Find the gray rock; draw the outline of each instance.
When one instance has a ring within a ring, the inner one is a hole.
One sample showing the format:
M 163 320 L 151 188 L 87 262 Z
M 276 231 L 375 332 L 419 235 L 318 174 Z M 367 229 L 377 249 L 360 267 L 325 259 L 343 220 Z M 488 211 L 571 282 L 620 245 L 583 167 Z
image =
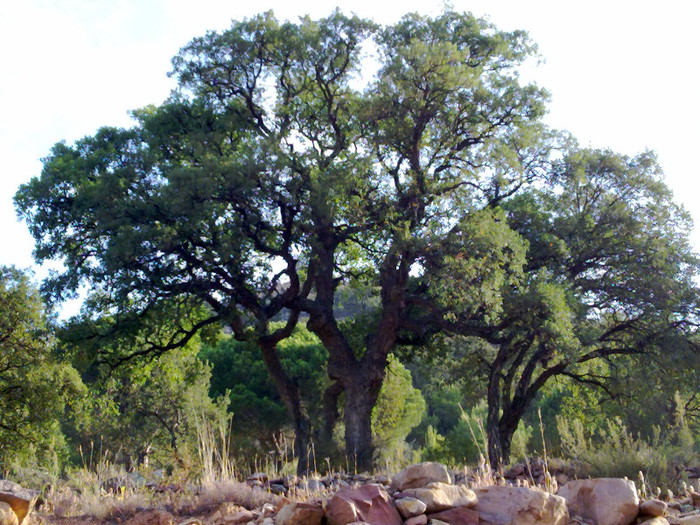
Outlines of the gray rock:
M 403 518 L 406 519 L 425 513 L 427 506 L 424 502 L 416 498 L 411 497 L 407 497 L 393 501 L 396 507 Z
M 446 466 L 435 462 L 425 462 L 413 465 L 406 468 L 394 476 L 391 482 L 391 489 L 401 491 L 411 488 L 419 488 L 424 487 L 433 482 L 439 482 L 449 484 L 452 482 Z
M 514 523 L 521 525 L 537 524 L 542 525 L 567 525 L 569 521 L 569 515 L 566 502 L 563 498 L 538 490 L 522 487 L 500 486 L 491 486 L 475 489 L 477 503 L 474 509 L 479 513 L 480 521 L 494 525 L 507 525 Z
M 396 495 L 397 499 L 405 497 L 412 497 L 422 501 L 427 505 L 426 513 L 432 513 L 460 506 L 474 506 L 477 501 L 476 494 L 470 489 L 463 485 L 450 485 L 443 483 L 435 482 L 429 484 L 425 487 L 419 488 L 408 489 Z
M 558 495 L 565 499 L 571 516 L 580 516 L 585 519 L 591 520 L 597 525 L 630 525 L 638 515 L 639 509 L 639 500 L 634 482 L 628 480 L 616 478 L 600 478 L 571 481 L 559 489 Z
M 8 480 L 0 480 L 0 502 L 5 502 L 11 507 L 17 518 L 19 525 L 23 524 L 25 519 L 32 511 L 39 496 L 39 492 L 26 489 L 15 483 Z

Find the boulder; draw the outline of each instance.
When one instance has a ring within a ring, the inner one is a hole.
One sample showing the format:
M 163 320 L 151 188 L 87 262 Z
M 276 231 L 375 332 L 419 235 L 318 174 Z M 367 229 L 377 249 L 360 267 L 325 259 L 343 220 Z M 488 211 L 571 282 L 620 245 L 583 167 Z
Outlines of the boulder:
M 401 471 L 392 478 L 391 484 L 391 488 L 396 491 L 401 491 L 411 488 L 421 488 L 433 482 L 451 483 L 451 479 L 446 466 L 436 462 L 424 462 L 418 464 L 412 465 Z
M 404 525 L 427 525 L 428 521 L 428 517 L 424 514 L 420 515 L 414 516 L 405 520 Z
M 669 522 L 663 517 L 655 517 L 650 520 L 644 521 L 643 524 L 646 525 L 669 525 Z
M 402 519 L 389 497 L 383 486 L 378 484 L 369 484 L 356 487 L 352 487 L 339 490 L 327 504 L 325 512 L 329 525 L 344 525 L 363 520 L 371 525 L 402 525 Z
M 247 477 L 246 481 L 249 482 L 258 482 L 263 483 L 263 484 L 268 482 L 269 478 L 268 474 L 264 472 L 256 472 Z
M 451 525 L 479 525 L 480 519 L 479 513 L 466 507 L 458 507 L 451 509 L 428 515 L 429 520 L 433 522 L 436 520 L 442 521 Z
M 0 504 L 0 525 L 18 525 L 18 520 L 17 516 L 10 505 L 6 502 L 2 501 Z
M 26 517 L 31 513 L 38 498 L 39 492 L 26 489 L 15 483 L 7 480 L 0 480 L 0 502 L 5 502 L 11 507 L 17 518 L 18 525 L 22 525 Z
M 211 525 L 237 525 L 247 523 L 256 519 L 257 515 L 253 512 L 231 502 L 223 502 L 217 509 L 208 519 L 207 522 Z
M 639 506 L 639 513 L 645 516 L 658 517 L 665 516 L 667 511 L 668 506 L 667 503 L 657 499 L 651 499 L 642 502 Z
M 690 495 L 691 501 L 694 506 L 700 506 L 700 493 L 692 491 L 691 490 Z
M 418 499 L 410 497 L 396 499 L 394 503 L 401 516 L 405 519 L 422 514 L 426 511 L 426 504 Z
M 565 499 L 571 516 L 580 516 L 585 519 L 593 521 L 595 525 L 629 525 L 635 520 L 639 511 L 639 500 L 634 482 L 628 480 L 616 478 L 597 478 L 571 481 L 559 489 L 558 495 Z
M 433 513 L 456 507 L 465 506 L 475 506 L 477 499 L 475 492 L 463 485 L 448 485 L 444 483 L 437 482 L 433 482 L 422 488 L 408 489 L 396 495 L 397 498 L 412 497 L 420 500 L 426 504 L 426 513 Z
M 289 503 L 283 507 L 277 514 L 275 521 L 275 525 L 320 525 L 324 514 L 323 509 L 317 505 L 306 503 Z
M 677 518 L 677 523 L 680 525 L 700 525 L 700 515 L 690 515 L 692 516 L 688 516 Z
M 542 525 L 566 525 L 569 521 L 569 515 L 566 502 L 563 498 L 538 490 L 523 487 L 501 486 L 491 486 L 476 489 L 477 504 L 473 509 L 478 512 L 481 522 L 496 525 L 507 525 L 513 523 L 521 525 L 535 524 Z

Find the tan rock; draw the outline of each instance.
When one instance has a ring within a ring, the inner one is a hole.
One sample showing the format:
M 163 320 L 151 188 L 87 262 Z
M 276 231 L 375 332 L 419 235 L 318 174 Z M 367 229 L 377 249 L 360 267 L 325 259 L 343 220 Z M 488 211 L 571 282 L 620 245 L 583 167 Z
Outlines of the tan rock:
M 0 504 L 0 525 L 18 525 L 18 520 L 17 516 L 13 510 L 9 503 L 2 501 Z
M 475 492 L 463 485 L 448 485 L 444 483 L 434 482 L 422 488 L 408 489 L 400 493 L 400 497 L 412 497 L 423 501 L 426 505 L 426 513 L 433 513 L 452 508 L 462 506 L 474 506 L 477 500 Z
M 404 522 L 404 525 L 427 525 L 428 521 L 428 517 L 424 514 L 420 515 L 411 517 Z
M 466 507 L 458 507 L 432 514 L 427 517 L 432 521 L 437 520 L 445 522 L 451 525 L 479 525 L 480 521 L 479 513 Z
M 247 523 L 256 519 L 257 515 L 253 512 L 246 509 L 231 502 L 223 502 L 217 509 L 208 519 L 207 521 L 209 525 L 237 525 Z
M 637 516 L 639 511 L 639 500 L 634 482 L 617 478 L 599 478 L 597 479 L 573 480 L 560 488 L 557 494 L 565 499 L 571 516 L 580 516 L 585 519 L 591 520 L 597 525 L 630 525 Z
M 651 519 L 643 522 L 642 521 L 643 525 L 669 525 L 669 522 L 663 517 L 655 517 Z
M 378 484 L 369 484 L 356 487 L 352 487 L 339 490 L 327 504 L 325 512 L 329 525 L 346 525 L 359 521 L 365 521 L 371 525 L 403 525 L 402 519 L 383 486 Z
M 440 482 L 450 484 L 451 480 L 450 476 L 445 465 L 435 462 L 424 462 L 419 464 L 411 465 L 394 476 L 391 482 L 391 489 L 401 491 L 411 488 L 421 488 L 433 482 Z
M 690 515 L 692 516 L 688 516 L 677 518 L 677 522 L 681 525 L 700 525 L 700 515 Z
M 450 524 L 441 520 L 437 519 L 432 519 L 430 520 L 429 521 L 429 525 L 450 525 Z
M 667 511 L 668 507 L 667 503 L 657 499 L 650 499 L 642 502 L 639 506 L 639 514 L 647 516 L 658 517 L 665 516 Z
M 506 525 L 514 523 L 521 525 L 537 524 L 546 525 L 568 525 L 569 517 L 566 502 L 563 498 L 538 490 L 522 487 L 500 486 L 492 486 L 476 489 L 475 493 L 478 500 L 474 510 L 478 512 L 482 522 L 497 525 Z
M 28 490 L 13 482 L 6 480 L 0 480 L 0 502 L 5 502 L 9 504 L 16 516 L 19 525 L 23 525 L 25 519 L 31 512 L 39 495 L 37 491 Z
M 275 519 L 275 525 L 320 525 L 324 514 L 323 509 L 317 505 L 306 503 L 291 503 L 284 506 L 278 513 Z
M 690 493 L 691 500 L 693 505 L 699 508 L 700 504 L 700 493 L 692 491 Z
M 395 506 L 403 518 L 405 519 L 422 514 L 426 511 L 427 506 L 424 502 L 416 498 L 410 497 L 394 500 Z
M 175 519 L 173 515 L 168 512 L 160 510 L 151 510 L 137 514 L 126 522 L 125 525 L 175 525 Z

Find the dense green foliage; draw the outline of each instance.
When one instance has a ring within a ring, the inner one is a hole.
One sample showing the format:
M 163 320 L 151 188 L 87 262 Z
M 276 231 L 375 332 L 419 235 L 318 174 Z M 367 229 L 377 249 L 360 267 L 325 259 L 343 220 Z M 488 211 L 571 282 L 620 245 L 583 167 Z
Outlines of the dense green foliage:
M 646 386 L 677 415 L 682 404 L 686 425 L 696 424 L 698 260 L 688 245 L 689 217 L 672 199 L 653 153 L 627 157 L 610 151 L 582 149 L 573 140 L 542 125 L 548 95 L 539 86 L 521 84 L 517 68 L 536 51 L 524 31 L 504 32 L 471 15 L 448 12 L 434 18 L 411 15 L 387 27 L 336 12 L 324 19 L 282 23 L 269 13 L 233 23 L 231 29 L 193 39 L 172 61 L 178 87 L 163 104 L 135 110 L 131 129 L 105 128 L 72 144 L 55 144 L 40 176 L 19 188 L 15 202 L 35 238 L 37 261 L 60 260 L 64 266 L 42 284 L 48 300 L 61 301 L 89 285 L 84 311 L 60 336 L 86 380 L 115 372 L 92 393 L 102 411 L 93 422 L 122 442 L 118 429 L 134 432 L 130 449 L 157 438 L 178 454 L 180 440 L 192 439 L 194 411 L 221 415 L 222 406 L 204 398 L 210 369 L 193 359 L 198 340 L 232 334 L 200 351 L 212 367 L 211 393 L 229 399 L 241 451 L 278 446 L 281 432 L 294 431 L 294 451 L 300 474 L 310 470 L 316 443 L 331 458 L 334 438 L 342 430 L 346 463 L 364 469 L 412 439 L 428 456 L 473 460 L 486 438 L 491 466 L 510 461 L 515 438 L 521 453 L 539 407 L 551 423 L 557 413 L 598 427 L 621 410 L 585 408 L 603 398 L 640 398 Z M 651 416 L 643 405 L 629 401 L 624 416 L 641 429 Z M 376 70 L 361 57 L 370 50 L 376 56 Z M 94 435 L 87 422 L 77 431 Z M 483 425 L 483 436 L 468 427 Z
M 38 292 L 25 274 L 12 267 L 0 267 L 0 473 L 16 461 L 35 460 L 53 462 L 56 454 L 63 455 L 67 453 L 59 426 L 65 410 L 83 394 L 83 387 L 76 371 L 54 351 L 53 339 L 49 320 Z
M 257 448 L 263 453 L 276 448 L 276 439 L 293 424 L 266 370 L 259 348 L 248 342 L 239 342 L 232 338 L 225 338 L 215 346 L 203 346 L 199 357 L 212 365 L 212 374 L 210 390 L 212 396 L 228 395 L 230 401 L 229 410 L 233 415 L 231 429 L 240 445 Z M 301 328 L 279 345 L 280 358 L 290 377 L 299 385 L 302 402 L 309 414 L 315 428 L 319 428 L 321 417 L 321 407 L 319 400 L 322 396 L 327 380 L 324 368 L 327 361 L 327 354 L 316 338 L 305 329 Z

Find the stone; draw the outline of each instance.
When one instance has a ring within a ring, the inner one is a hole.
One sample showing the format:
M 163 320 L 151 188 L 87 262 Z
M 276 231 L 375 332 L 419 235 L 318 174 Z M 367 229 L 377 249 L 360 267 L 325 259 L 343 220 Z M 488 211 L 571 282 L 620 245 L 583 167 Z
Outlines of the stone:
M 563 498 L 539 490 L 523 487 L 501 486 L 491 486 L 476 489 L 477 504 L 474 508 L 478 513 L 482 522 L 494 525 L 507 525 L 513 523 L 521 525 L 537 524 L 546 525 L 566 525 L 569 521 L 569 515 L 566 502 Z
M 424 462 L 409 466 L 395 475 L 391 482 L 391 488 L 396 491 L 401 491 L 411 488 L 421 488 L 433 482 L 440 482 L 450 484 L 451 480 L 450 476 L 445 465 L 435 462 Z
M 257 481 L 263 483 L 264 483 L 268 482 L 269 478 L 268 474 L 263 472 L 257 472 L 252 474 L 245 479 L 249 482 L 253 482 Z
M 663 517 L 655 517 L 651 519 L 643 522 L 644 525 L 669 525 L 669 522 Z
M 9 503 L 2 501 L 0 504 L 0 525 L 18 525 L 18 520 L 17 516 L 13 510 Z
M 657 499 L 652 499 L 641 502 L 639 506 L 639 513 L 646 516 L 657 517 L 665 516 L 667 511 L 668 507 L 667 503 Z
M 374 481 L 385 486 L 389 486 L 391 481 L 390 478 L 384 475 L 380 475 L 376 476 Z
M 635 520 L 639 511 L 639 500 L 634 482 L 618 478 L 599 478 L 595 479 L 574 480 L 561 487 L 558 494 L 566 500 L 570 516 L 580 516 L 585 519 L 591 520 L 597 525 L 629 525 Z
M 427 507 L 425 503 L 416 498 L 410 497 L 394 500 L 395 506 L 403 518 L 405 519 L 425 513 Z
M 697 507 L 700 506 L 700 493 L 692 491 L 691 490 L 690 495 L 691 501 L 693 505 Z
M 16 516 L 19 525 L 23 525 L 27 516 L 31 513 L 38 498 L 39 492 L 26 489 L 15 483 L 8 480 L 0 480 L 0 501 L 9 504 Z
M 479 525 L 480 521 L 480 517 L 479 513 L 466 507 L 458 507 L 451 509 L 428 515 L 428 519 L 432 521 L 439 520 L 447 523 L 451 525 Z
M 316 479 L 306 479 L 308 480 L 303 480 L 298 484 L 298 489 L 310 492 L 320 492 L 325 490 L 326 486 L 320 480 Z
M 679 525 L 700 525 L 700 515 L 691 515 L 693 516 L 688 516 L 677 518 L 677 523 L 679 523 Z
M 285 486 L 281 484 L 277 484 L 273 483 L 274 484 L 270 484 L 269 489 L 273 494 L 279 495 L 286 494 L 287 490 Z
M 506 479 L 514 479 L 524 474 L 525 472 L 525 467 L 522 463 L 518 463 L 510 468 L 503 474 Z
M 247 523 L 256 519 L 258 517 L 255 513 L 237 505 L 231 502 L 223 502 L 209 518 L 207 521 L 210 525 L 237 525 Z
M 137 514 L 127 521 L 126 521 L 124 525 L 175 525 L 175 519 L 173 515 L 168 512 L 161 510 L 151 510 Z
M 317 505 L 299 502 L 301 503 L 291 503 L 284 506 L 277 514 L 275 521 L 275 525 L 320 525 L 324 514 L 323 509 Z
M 418 488 L 408 489 L 396 495 L 397 499 L 407 497 L 412 497 L 423 501 L 426 505 L 426 513 L 433 513 L 452 508 L 462 506 L 472 506 L 476 504 L 477 498 L 475 492 L 463 485 L 448 485 L 444 483 L 434 482 L 422 488 Z
M 428 517 L 424 514 L 412 517 L 405 520 L 404 525 L 427 525 L 428 521 Z
M 331 499 L 326 506 L 325 512 L 329 525 L 346 525 L 358 521 L 365 521 L 371 525 L 402 525 L 402 519 L 389 497 L 383 486 L 378 484 L 369 484 L 356 487 L 352 487 L 339 490 Z
M 450 525 L 450 524 L 441 520 L 437 519 L 432 519 L 430 520 L 429 521 L 429 525 Z

